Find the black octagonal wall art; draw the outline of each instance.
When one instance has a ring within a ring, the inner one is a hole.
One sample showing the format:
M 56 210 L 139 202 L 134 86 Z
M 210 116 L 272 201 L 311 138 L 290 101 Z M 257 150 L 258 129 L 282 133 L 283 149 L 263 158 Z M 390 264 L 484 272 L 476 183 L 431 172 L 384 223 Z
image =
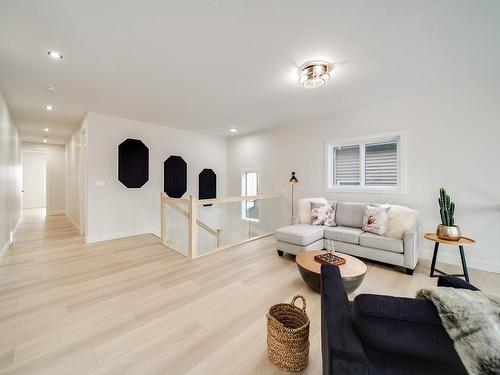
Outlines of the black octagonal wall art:
M 203 169 L 199 176 L 199 199 L 212 199 L 216 198 L 216 176 L 215 172 L 211 169 Z M 203 205 L 206 206 L 212 206 L 210 205 Z
M 118 179 L 122 184 L 128 188 L 140 188 L 149 180 L 149 148 L 140 140 L 128 138 L 118 146 Z
M 164 191 L 169 197 L 174 198 L 181 198 L 187 190 L 187 165 L 185 161 L 179 156 L 171 155 L 164 163 Z

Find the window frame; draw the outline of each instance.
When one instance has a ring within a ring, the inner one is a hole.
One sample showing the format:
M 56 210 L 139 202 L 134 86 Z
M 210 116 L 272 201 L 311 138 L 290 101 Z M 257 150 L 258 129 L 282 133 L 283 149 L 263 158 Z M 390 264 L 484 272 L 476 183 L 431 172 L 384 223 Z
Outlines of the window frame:
M 397 132 L 333 141 L 329 141 L 325 142 L 325 192 L 364 193 L 402 194 L 407 194 L 406 185 L 406 130 Z M 398 182 L 397 186 L 365 186 L 365 153 L 367 144 L 390 142 L 396 139 L 398 140 L 397 154 L 398 168 Z M 339 147 L 346 147 L 348 146 L 359 146 L 360 156 L 360 185 L 346 185 L 342 186 L 334 185 L 334 148 Z
M 261 175 L 260 170 L 256 169 L 243 169 L 240 176 L 241 186 L 241 195 L 243 196 L 247 195 L 246 192 L 246 175 L 249 173 L 257 173 L 257 181 L 261 183 L 260 179 Z M 252 222 L 260 222 L 260 211 L 259 214 L 259 218 L 255 219 L 256 218 L 251 218 L 247 216 L 248 211 L 246 203 L 249 201 L 241 201 L 241 219 Z M 256 196 L 260 194 L 259 183 L 257 186 L 257 192 Z

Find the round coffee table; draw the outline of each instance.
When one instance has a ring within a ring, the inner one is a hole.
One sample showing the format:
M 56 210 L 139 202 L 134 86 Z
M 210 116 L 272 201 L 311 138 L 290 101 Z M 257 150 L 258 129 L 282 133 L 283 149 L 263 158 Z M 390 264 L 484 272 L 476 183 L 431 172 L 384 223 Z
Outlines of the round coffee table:
M 343 253 L 335 252 L 336 255 L 345 259 L 346 263 L 339 266 L 342 279 L 346 293 L 351 293 L 359 287 L 364 278 L 367 268 L 365 264 L 360 260 L 352 256 Z M 300 252 L 296 257 L 296 261 L 300 273 L 304 281 L 315 291 L 319 293 L 321 276 L 320 275 L 321 263 L 314 260 L 314 256 L 325 253 L 327 252 L 323 250 L 318 251 L 308 251 Z

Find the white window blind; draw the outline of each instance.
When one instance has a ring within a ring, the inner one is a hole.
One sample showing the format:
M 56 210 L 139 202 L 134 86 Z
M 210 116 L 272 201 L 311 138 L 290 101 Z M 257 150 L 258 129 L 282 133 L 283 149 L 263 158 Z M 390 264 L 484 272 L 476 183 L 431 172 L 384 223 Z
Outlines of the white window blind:
M 334 178 L 334 184 L 338 186 L 353 186 L 360 185 L 360 148 L 358 144 L 357 146 L 335 147 L 333 152 L 334 168 L 333 172 Z
M 325 148 L 326 152 L 325 174 L 327 191 L 344 191 L 357 192 L 362 191 L 394 193 L 405 192 L 406 185 L 405 156 L 405 148 L 406 142 L 405 133 L 393 134 L 389 135 L 366 137 L 358 139 L 340 140 L 334 143 L 327 143 Z
M 398 143 L 395 141 L 393 142 L 366 144 L 365 151 L 365 186 L 398 186 Z
M 260 194 L 260 174 L 255 171 L 249 171 L 247 172 L 243 172 L 242 177 L 242 196 L 254 196 Z M 255 221 L 259 220 L 259 200 L 254 200 L 250 201 L 242 201 L 242 218 Z

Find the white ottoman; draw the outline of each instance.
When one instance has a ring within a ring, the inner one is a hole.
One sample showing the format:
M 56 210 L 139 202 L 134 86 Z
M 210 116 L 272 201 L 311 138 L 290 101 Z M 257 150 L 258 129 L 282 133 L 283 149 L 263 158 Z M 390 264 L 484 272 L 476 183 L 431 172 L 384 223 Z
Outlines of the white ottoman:
M 324 226 L 316 226 L 304 223 L 297 224 L 281 228 L 275 231 L 274 235 L 277 241 L 277 249 L 278 255 L 282 256 L 284 252 L 295 255 L 302 251 L 310 251 L 323 249 Z

